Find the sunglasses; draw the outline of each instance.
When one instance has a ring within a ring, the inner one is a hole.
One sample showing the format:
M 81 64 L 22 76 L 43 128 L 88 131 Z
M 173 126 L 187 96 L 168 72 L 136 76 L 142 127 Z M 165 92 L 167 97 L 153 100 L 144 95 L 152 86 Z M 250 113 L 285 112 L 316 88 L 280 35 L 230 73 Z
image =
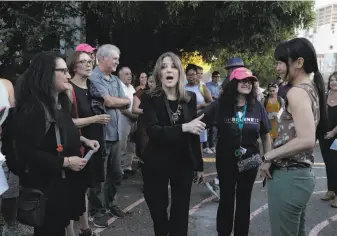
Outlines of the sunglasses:
M 247 84 L 252 85 L 253 81 L 250 79 L 243 79 L 245 80 L 240 80 L 239 83 L 243 84 Z

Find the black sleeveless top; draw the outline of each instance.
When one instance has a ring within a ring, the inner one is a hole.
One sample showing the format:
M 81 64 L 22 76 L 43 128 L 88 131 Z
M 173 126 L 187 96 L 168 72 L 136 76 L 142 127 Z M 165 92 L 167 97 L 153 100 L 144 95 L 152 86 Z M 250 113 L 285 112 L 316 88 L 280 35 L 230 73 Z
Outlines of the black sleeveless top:
M 328 124 L 329 129 L 328 129 L 329 131 L 333 129 L 337 126 L 337 105 L 333 106 L 327 105 L 328 109 L 327 108 L 328 114 Z
M 92 109 L 91 104 L 91 97 L 89 92 L 88 89 L 84 89 L 79 87 L 73 83 L 71 82 L 70 82 L 72 85 L 75 92 L 77 104 L 79 118 L 83 118 L 95 116 L 95 114 Z M 82 128 L 81 127 L 82 135 L 82 136 L 92 140 L 96 140 L 100 143 L 104 142 L 103 141 L 103 124 L 94 123 L 89 125 Z M 75 116 L 75 110 L 73 105 L 73 109 L 72 114 L 74 118 Z M 89 88 L 89 83 L 88 86 Z

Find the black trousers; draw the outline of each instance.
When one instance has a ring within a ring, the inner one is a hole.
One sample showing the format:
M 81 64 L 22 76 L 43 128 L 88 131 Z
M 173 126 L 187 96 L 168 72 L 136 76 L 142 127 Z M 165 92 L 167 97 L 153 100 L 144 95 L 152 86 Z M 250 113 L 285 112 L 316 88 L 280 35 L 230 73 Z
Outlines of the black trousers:
M 194 173 L 192 169 L 181 168 L 168 171 L 159 171 L 147 169 L 145 164 L 142 169 L 144 185 L 144 197 L 149 208 L 152 220 L 153 220 L 155 236 L 188 236 L 188 229 L 189 209 L 191 189 Z M 171 200 L 170 217 L 168 217 L 167 210 L 169 202 L 168 187 L 169 182 L 171 187 Z
M 50 228 L 50 226 L 44 226 L 40 228 L 34 228 L 34 236 L 65 236 L 65 227 L 56 227 Z
M 208 147 L 211 148 L 215 147 L 216 143 L 217 129 L 216 127 L 210 127 L 208 130 Z
M 226 158 L 217 157 L 218 161 L 216 163 L 220 187 L 220 200 L 217 215 L 217 231 L 219 236 L 230 236 L 233 229 L 233 222 L 234 214 L 235 212 L 234 227 L 234 236 L 248 236 L 250 220 L 250 208 L 251 194 L 258 170 L 258 167 L 241 173 L 238 172 L 237 163 L 238 158 L 226 155 Z
M 319 140 L 320 147 L 323 159 L 326 166 L 327 183 L 328 191 L 333 191 L 336 195 L 337 193 L 337 151 L 331 150 L 330 147 L 333 142 L 336 138 L 328 139 L 323 139 L 323 138 Z

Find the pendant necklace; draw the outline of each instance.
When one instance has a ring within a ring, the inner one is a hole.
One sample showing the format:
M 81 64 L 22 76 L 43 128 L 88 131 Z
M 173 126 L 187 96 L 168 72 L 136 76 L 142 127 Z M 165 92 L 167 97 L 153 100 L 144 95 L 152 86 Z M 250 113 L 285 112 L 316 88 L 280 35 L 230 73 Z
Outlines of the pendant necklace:
M 170 108 L 171 113 L 171 117 L 174 124 L 177 124 L 175 123 L 179 120 L 179 116 L 181 115 L 181 110 L 182 108 L 180 104 L 178 104 L 178 106 L 175 112 L 173 112 Z

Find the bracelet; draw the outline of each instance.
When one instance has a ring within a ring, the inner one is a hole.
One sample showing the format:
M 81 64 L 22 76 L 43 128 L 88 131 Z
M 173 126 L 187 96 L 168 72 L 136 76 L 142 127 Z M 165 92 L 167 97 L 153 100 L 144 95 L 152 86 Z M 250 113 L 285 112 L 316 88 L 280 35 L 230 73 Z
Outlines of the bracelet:
M 262 156 L 262 162 L 266 163 L 270 163 L 272 162 L 264 157 L 266 156 Z

